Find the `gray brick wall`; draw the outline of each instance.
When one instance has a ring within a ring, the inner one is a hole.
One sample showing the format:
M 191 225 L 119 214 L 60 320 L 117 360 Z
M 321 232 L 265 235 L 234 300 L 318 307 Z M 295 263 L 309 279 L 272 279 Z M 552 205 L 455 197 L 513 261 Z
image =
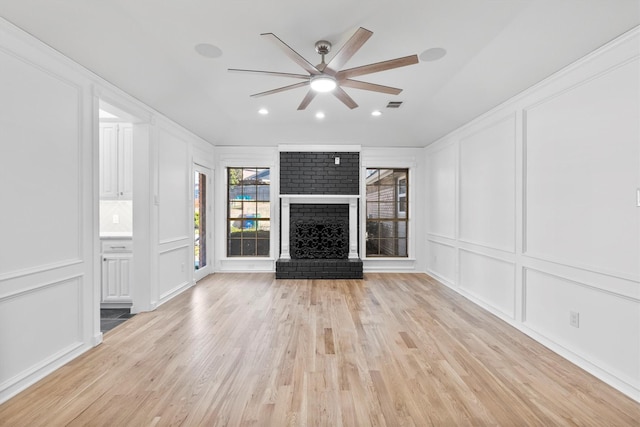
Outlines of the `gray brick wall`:
M 359 194 L 359 153 L 355 152 L 280 152 L 280 194 L 319 194 L 354 195 Z M 340 157 L 340 164 L 336 165 L 334 161 L 335 157 Z

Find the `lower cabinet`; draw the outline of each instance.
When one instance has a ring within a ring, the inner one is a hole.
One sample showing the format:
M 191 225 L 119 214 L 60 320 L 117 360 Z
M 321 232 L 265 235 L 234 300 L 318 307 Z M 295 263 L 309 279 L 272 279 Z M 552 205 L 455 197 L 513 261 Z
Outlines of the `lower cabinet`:
M 132 303 L 132 276 L 133 270 L 132 266 L 133 260 L 132 253 L 129 249 L 129 245 L 121 245 L 110 243 L 110 247 L 119 249 L 113 250 L 106 249 L 103 244 L 102 263 L 102 276 L 101 280 L 102 284 L 102 303 Z

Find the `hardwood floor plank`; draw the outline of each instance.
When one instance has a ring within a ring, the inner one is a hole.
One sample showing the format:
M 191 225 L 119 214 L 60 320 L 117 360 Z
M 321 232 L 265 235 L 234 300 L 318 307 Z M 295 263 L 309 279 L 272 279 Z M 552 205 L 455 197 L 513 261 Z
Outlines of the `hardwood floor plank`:
M 153 312 L 139 314 L 105 335 L 103 343 L 0 406 L 0 426 L 218 426 L 446 426 L 453 425 L 552 426 L 589 425 L 638 426 L 640 405 L 570 363 L 492 315 L 424 274 L 366 274 L 364 280 L 275 280 L 272 273 L 212 275 Z

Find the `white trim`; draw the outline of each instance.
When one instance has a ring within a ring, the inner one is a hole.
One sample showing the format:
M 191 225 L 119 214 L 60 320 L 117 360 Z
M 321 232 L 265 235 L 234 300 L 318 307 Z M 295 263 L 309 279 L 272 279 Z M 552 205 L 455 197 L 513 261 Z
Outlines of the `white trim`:
M 361 145 L 294 145 L 282 144 L 277 146 L 278 152 L 361 152 Z

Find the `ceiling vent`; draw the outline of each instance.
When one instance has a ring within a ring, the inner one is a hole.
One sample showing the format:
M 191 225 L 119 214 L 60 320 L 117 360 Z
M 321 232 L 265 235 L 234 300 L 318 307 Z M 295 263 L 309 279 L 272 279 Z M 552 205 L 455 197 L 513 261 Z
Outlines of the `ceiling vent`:
M 386 108 L 393 108 L 395 109 L 400 108 L 403 102 L 401 101 L 392 101 L 387 104 Z

